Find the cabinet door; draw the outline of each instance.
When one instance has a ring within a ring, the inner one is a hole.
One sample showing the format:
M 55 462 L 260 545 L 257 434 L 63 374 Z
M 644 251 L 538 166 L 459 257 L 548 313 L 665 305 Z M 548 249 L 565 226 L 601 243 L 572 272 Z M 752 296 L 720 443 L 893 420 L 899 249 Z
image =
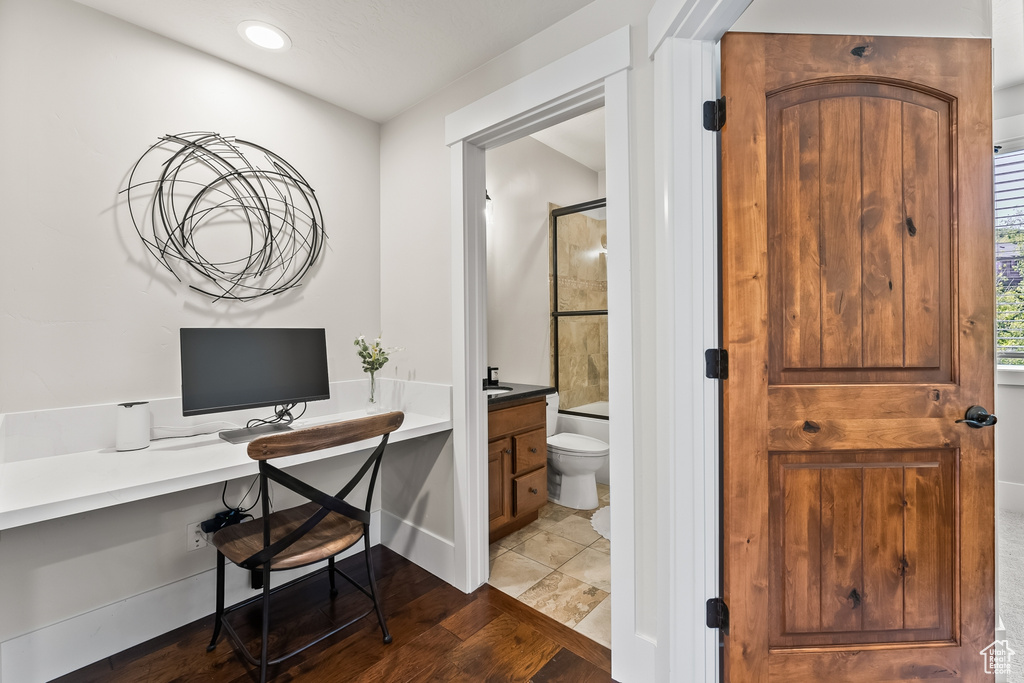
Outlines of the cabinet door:
M 513 471 L 517 474 L 521 474 L 546 464 L 546 430 L 542 428 L 518 435 L 513 437 L 514 445 L 514 464 Z
M 505 470 L 504 463 L 508 461 L 511 453 L 511 442 L 509 438 L 489 442 L 488 469 L 489 492 L 488 499 L 489 519 L 492 528 L 499 524 L 504 523 L 508 515 L 507 506 L 508 499 L 506 495 L 507 479 L 504 475 Z

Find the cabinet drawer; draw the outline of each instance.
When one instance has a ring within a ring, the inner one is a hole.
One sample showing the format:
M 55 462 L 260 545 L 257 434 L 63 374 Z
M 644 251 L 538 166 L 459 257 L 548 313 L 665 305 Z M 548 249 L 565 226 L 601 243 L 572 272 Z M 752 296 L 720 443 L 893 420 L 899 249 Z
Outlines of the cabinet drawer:
M 545 466 L 530 473 L 516 477 L 513 481 L 514 516 L 520 516 L 537 510 L 547 502 L 547 470 Z
M 546 463 L 546 429 L 541 428 L 522 434 L 513 437 L 514 447 L 513 472 L 519 474 L 527 472 Z
M 543 428 L 546 424 L 546 401 L 542 398 L 533 402 L 508 408 L 502 408 L 493 410 L 488 413 L 488 439 L 495 439 L 515 433 L 536 428 Z

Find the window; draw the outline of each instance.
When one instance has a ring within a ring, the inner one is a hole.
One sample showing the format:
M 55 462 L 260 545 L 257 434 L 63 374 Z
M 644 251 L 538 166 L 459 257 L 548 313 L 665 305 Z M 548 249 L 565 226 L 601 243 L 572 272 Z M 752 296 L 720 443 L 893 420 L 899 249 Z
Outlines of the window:
M 996 296 L 996 331 L 997 357 L 1000 364 L 1024 365 L 1024 150 L 995 155 L 995 172 Z

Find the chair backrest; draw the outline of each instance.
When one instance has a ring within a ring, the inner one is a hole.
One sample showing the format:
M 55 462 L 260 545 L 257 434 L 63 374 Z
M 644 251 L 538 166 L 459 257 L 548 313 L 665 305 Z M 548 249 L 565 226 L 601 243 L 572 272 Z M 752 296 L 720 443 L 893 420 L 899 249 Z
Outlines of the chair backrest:
M 259 462 L 263 517 L 263 548 L 239 565 L 249 569 L 261 566 L 311 530 L 332 511 L 358 521 L 368 528 L 373 493 L 381 459 L 391 433 L 400 427 L 404 420 L 404 413 L 397 411 L 288 432 L 273 434 L 258 438 L 249 443 L 247 450 L 249 457 Z M 313 452 L 369 439 L 377 436 L 383 437 L 370 456 L 339 492 L 332 496 L 302 481 L 266 461 L 276 458 Z M 304 522 L 283 537 L 271 543 L 269 496 L 268 480 L 274 481 L 318 504 L 320 508 Z M 362 510 L 344 500 L 372 467 L 365 506 Z
M 404 413 L 396 411 L 387 413 L 287 432 L 282 432 L 257 438 L 248 444 L 247 453 L 253 460 L 266 460 L 284 456 L 307 453 L 356 442 L 390 433 L 398 429 L 404 421 Z

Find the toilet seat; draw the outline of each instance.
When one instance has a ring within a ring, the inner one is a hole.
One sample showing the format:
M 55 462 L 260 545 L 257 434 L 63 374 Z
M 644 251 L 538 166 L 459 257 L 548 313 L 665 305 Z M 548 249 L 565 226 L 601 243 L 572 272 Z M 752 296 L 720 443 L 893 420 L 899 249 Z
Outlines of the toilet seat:
M 608 455 L 610 445 L 598 439 L 575 433 L 560 433 L 548 437 L 547 441 L 549 448 L 558 452 L 570 455 L 589 456 L 603 456 Z

